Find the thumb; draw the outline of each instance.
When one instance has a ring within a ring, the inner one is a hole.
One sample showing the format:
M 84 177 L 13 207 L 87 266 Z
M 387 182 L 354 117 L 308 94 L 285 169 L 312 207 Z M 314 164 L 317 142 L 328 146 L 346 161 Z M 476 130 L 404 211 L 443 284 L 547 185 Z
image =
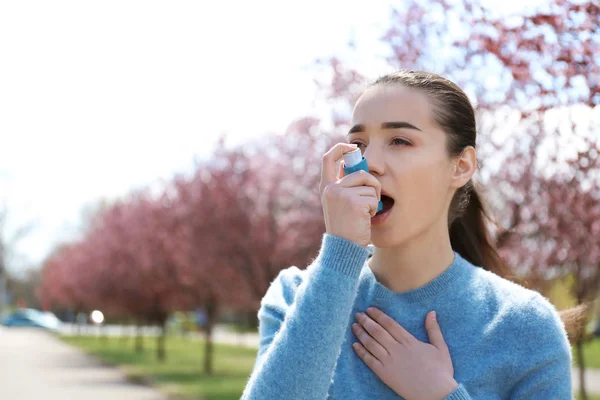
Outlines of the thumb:
M 448 352 L 448 349 L 442 334 L 440 327 L 438 323 L 437 318 L 435 311 L 429 312 L 426 317 L 426 327 L 430 343 L 438 349 L 443 351 Z

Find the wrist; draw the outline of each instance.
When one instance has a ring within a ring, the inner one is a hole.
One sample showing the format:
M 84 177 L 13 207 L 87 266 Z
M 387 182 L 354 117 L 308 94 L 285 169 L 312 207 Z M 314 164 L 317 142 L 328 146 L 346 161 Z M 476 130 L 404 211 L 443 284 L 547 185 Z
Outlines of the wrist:
M 457 381 L 453 378 L 443 382 L 442 385 L 443 390 L 442 391 L 443 395 L 442 399 L 446 399 L 448 397 L 457 389 L 459 385 Z

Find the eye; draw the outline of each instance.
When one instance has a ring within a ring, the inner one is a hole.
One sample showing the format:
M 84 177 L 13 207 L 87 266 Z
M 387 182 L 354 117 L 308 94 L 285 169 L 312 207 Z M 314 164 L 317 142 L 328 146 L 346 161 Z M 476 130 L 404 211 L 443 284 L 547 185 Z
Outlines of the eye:
M 392 139 L 392 144 L 395 146 L 409 146 L 412 144 L 409 142 L 401 138 L 396 138 Z
M 365 146 L 364 144 L 360 142 L 355 141 L 350 143 L 351 144 L 355 144 L 359 147 L 357 148 L 361 148 L 361 146 Z

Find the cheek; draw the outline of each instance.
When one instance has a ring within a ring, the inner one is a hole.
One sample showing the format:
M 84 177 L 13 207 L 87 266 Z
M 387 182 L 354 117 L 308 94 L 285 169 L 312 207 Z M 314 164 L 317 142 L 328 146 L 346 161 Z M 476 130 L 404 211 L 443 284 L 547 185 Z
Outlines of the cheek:
M 438 161 L 430 159 L 415 160 L 408 169 L 408 164 L 399 178 L 404 201 L 402 201 L 403 205 L 410 207 L 411 211 L 421 214 L 435 215 L 445 205 L 449 184 L 448 166 L 444 160 Z
M 412 164 L 408 169 L 408 163 L 403 164 L 405 168 L 397 169 L 394 179 L 397 184 L 397 194 L 393 218 L 387 226 L 386 230 L 376 229 L 372 238 L 373 244 L 378 247 L 394 247 L 421 234 L 437 224 L 439 220 L 443 218 L 446 206 L 447 186 L 448 184 L 441 165 L 432 162 L 426 163 Z

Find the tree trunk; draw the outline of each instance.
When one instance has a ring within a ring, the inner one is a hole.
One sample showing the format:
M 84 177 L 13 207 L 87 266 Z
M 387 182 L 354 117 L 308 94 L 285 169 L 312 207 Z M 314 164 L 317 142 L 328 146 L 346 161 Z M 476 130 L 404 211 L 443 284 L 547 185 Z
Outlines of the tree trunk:
M 121 325 L 121 331 L 120 336 L 121 336 L 119 340 L 121 346 L 126 346 L 127 342 L 129 338 L 129 326 L 123 323 L 123 325 Z
M 588 400 L 587 393 L 585 387 L 585 367 L 583 347 L 582 339 L 578 338 L 576 342 L 576 350 L 578 358 L 579 373 L 580 391 L 581 396 L 580 399 L 583 400 Z
M 81 320 L 80 315 L 81 311 L 79 311 L 75 313 L 75 319 L 73 323 L 75 324 L 76 331 L 76 335 L 78 336 L 82 336 L 84 334 L 83 329 L 83 324 Z
M 8 306 L 7 286 L 6 269 L 4 266 L 4 260 L 6 255 L 3 250 L 3 246 L 4 245 L 0 244 L 0 316 L 7 310 Z
M 212 375 L 213 369 L 213 365 L 212 358 L 213 354 L 212 331 L 212 326 L 208 323 L 206 327 L 205 338 L 205 347 L 204 370 L 204 374 L 208 375 Z
M 165 345 L 166 331 L 166 316 L 159 321 L 160 328 L 160 332 L 156 340 L 157 340 L 156 344 L 157 358 L 159 362 L 164 363 L 166 359 Z
M 99 338 L 101 343 L 106 346 L 108 334 L 107 332 L 108 328 L 107 326 L 99 324 L 98 327 L 98 332 Z
M 136 353 L 141 353 L 144 351 L 143 346 L 143 342 L 142 327 L 141 325 L 137 325 L 136 329 L 135 348 Z
M 215 300 L 210 299 L 206 304 L 206 318 L 205 341 L 205 347 L 204 370 L 204 374 L 208 375 L 212 375 L 213 369 L 213 349 L 212 334 L 214 325 L 216 322 L 217 309 Z
M 257 329 L 258 323 L 257 315 L 257 311 L 255 310 L 245 311 L 246 321 L 246 327 L 253 330 Z
M 584 357 L 583 346 L 584 330 L 582 330 L 577 334 L 575 346 L 578 358 L 579 373 L 580 391 L 580 400 L 588 400 L 587 392 L 585 386 L 585 362 Z M 576 283 L 577 287 L 577 301 L 578 305 L 583 304 L 583 294 L 581 289 L 581 285 Z M 577 276 L 581 276 L 580 274 Z

